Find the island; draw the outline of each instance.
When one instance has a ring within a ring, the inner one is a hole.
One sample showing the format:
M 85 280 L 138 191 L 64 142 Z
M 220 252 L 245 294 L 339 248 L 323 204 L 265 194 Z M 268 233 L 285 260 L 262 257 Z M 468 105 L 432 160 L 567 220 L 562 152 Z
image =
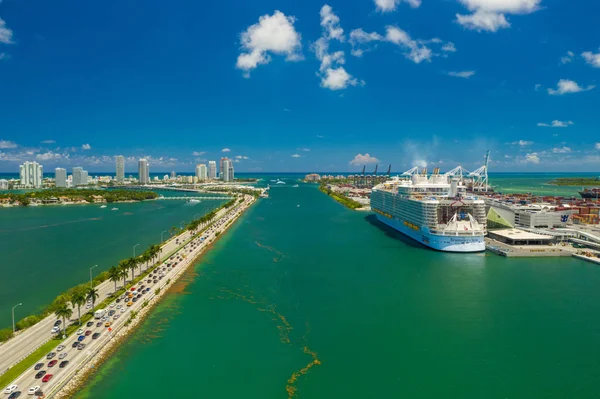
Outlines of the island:
M 15 193 L 6 193 L 0 194 L 0 206 L 20 206 L 55 205 L 104 203 L 127 202 L 135 202 L 154 199 L 158 198 L 158 193 L 151 191 L 121 190 L 117 189 L 113 190 L 85 189 L 55 189 L 57 188 Z
M 553 185 L 560 186 L 580 186 L 578 187 L 587 186 L 600 186 L 600 177 L 569 177 L 567 178 L 559 178 L 555 179 L 547 184 Z

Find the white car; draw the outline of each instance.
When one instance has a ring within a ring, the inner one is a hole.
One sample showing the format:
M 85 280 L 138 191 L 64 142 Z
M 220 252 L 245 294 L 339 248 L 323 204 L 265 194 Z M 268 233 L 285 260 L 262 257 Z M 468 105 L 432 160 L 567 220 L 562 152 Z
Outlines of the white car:
M 117 310 L 118 309 L 121 309 L 122 305 L 120 304 L 116 305 Z
M 64 352 L 59 355 L 59 359 L 61 359 L 61 360 L 65 358 L 66 356 L 67 358 L 68 353 L 66 352 Z
M 59 345 L 56 350 L 59 351 L 61 351 L 65 349 L 65 346 L 63 345 Z
M 82 329 L 78 329 L 76 333 L 76 335 L 82 335 L 84 332 L 84 330 Z
M 126 308 L 121 308 L 120 312 L 121 310 L 121 313 L 124 313 L 126 310 Z
M 115 303 L 114 302 L 110 304 L 110 308 L 114 308 L 115 307 Z
M 56 326 L 52 328 L 51 333 L 58 333 L 60 330 L 61 329 L 57 326 Z
M 8 386 L 4 391 L 5 394 L 10 394 L 16 390 L 19 387 L 15 384 Z
M 35 387 L 31 387 L 28 391 L 28 395 L 34 395 L 36 392 L 40 390 L 40 386 L 33 386 Z

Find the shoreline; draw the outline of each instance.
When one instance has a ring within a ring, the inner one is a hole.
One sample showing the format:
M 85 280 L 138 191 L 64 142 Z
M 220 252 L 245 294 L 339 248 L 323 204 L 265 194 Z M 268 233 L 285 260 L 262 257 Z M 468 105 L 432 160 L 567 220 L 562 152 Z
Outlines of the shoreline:
M 252 199 L 254 200 L 236 216 L 224 225 L 222 230 L 195 256 L 189 259 L 189 263 L 178 271 L 175 275 L 170 278 L 164 286 L 160 288 L 160 292 L 152 297 L 147 301 L 147 305 L 141 308 L 134 319 L 127 319 L 132 321 L 128 324 L 122 324 L 117 331 L 112 334 L 109 339 L 95 354 L 91 355 L 90 359 L 84 361 L 79 370 L 71 377 L 56 392 L 52 392 L 46 397 L 59 398 L 70 398 L 80 392 L 85 382 L 89 380 L 99 368 L 100 366 L 104 364 L 117 349 L 121 345 L 137 330 L 150 314 L 151 310 L 155 308 L 169 292 L 172 287 L 201 259 L 208 250 L 212 249 L 214 245 L 234 224 L 250 207 L 256 203 L 256 199 Z M 201 235 L 199 232 L 191 241 Z
M 29 205 L 5 204 L 0 204 L 0 208 L 22 208 L 54 206 L 62 206 L 85 205 L 101 205 L 99 206 L 105 205 L 108 207 L 109 204 L 128 203 L 139 203 L 149 201 L 153 201 L 156 199 L 151 199 L 147 200 L 126 200 L 110 202 L 111 203 L 105 202 L 88 202 L 84 201 L 80 202 L 71 202 L 53 203 Z

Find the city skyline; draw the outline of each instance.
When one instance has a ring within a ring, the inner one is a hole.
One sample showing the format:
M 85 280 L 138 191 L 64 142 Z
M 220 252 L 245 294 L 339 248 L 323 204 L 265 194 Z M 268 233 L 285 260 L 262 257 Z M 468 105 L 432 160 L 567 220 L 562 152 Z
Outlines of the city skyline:
M 91 171 L 106 172 L 113 170 L 117 153 L 124 155 L 126 171 L 135 170 L 138 158 L 146 158 L 155 170 L 194 170 L 196 164 L 228 156 L 239 172 L 354 172 L 379 164 L 401 171 L 414 165 L 449 168 L 460 164 L 471 171 L 480 165 L 486 150 L 491 149 L 490 171 L 600 171 L 600 140 L 597 136 L 598 73 L 600 69 L 600 30 L 593 17 L 600 12 L 599 4 L 587 0 L 576 7 L 550 0 L 512 0 L 508 6 L 489 0 L 411 1 L 361 0 L 355 4 L 309 0 L 302 3 L 261 1 L 242 5 L 240 12 L 218 24 L 201 11 L 201 5 L 185 3 L 185 7 L 144 7 L 142 20 L 108 12 L 67 0 L 73 11 L 67 16 L 50 4 L 36 3 L 33 7 L 48 19 L 32 21 L 29 10 L 19 1 L 0 2 L 0 86 L 4 88 L 0 104 L 3 114 L 0 138 L 0 172 L 18 172 L 18 165 L 28 160 L 44 163 L 48 168 L 82 166 Z M 241 5 L 225 0 L 211 11 L 217 14 Z M 190 14 L 200 15 L 200 23 L 189 23 Z M 186 29 L 175 29 L 166 21 L 175 21 Z M 89 41 L 95 42 L 96 51 L 89 51 Z M 71 26 L 72 19 L 86 22 Z M 168 32 L 170 41 L 159 33 Z

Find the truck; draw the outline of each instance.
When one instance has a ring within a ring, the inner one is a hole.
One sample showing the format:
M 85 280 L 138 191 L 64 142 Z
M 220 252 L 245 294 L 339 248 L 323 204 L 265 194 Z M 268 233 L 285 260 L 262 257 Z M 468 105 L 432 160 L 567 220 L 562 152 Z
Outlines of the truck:
M 100 309 L 96 311 L 95 310 L 94 317 L 95 315 L 95 319 L 101 319 L 106 313 L 106 309 Z

